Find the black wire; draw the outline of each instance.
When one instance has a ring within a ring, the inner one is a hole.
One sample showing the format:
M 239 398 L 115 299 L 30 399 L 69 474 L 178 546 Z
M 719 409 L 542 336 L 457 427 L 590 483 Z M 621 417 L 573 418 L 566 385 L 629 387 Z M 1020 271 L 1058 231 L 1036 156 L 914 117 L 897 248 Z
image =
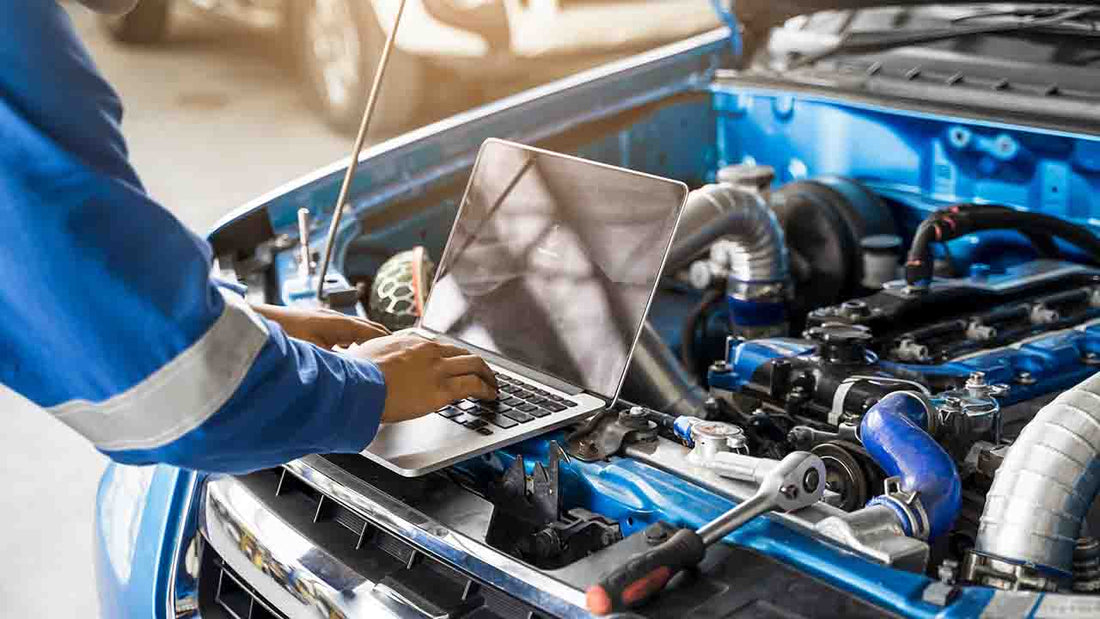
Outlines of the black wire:
M 940 224 L 939 213 L 935 213 L 919 225 L 912 241 L 905 269 L 907 282 L 912 285 L 932 278 L 933 271 L 933 261 L 931 243 L 939 238 L 938 228 Z
M 962 271 L 958 262 L 955 258 L 951 251 L 948 242 L 942 243 L 942 247 L 946 261 L 951 272 L 951 277 L 959 277 L 963 275 Z
M 978 231 L 1003 229 L 1019 231 L 1032 240 L 1045 237 L 1053 244 L 1052 237 L 1057 237 L 1079 248 L 1092 258 L 1093 263 L 1100 263 L 1100 238 L 1086 228 L 1051 215 L 1022 211 L 999 205 L 957 205 L 935 213 L 920 224 L 910 247 L 906 267 L 906 281 L 912 285 L 932 278 L 933 260 L 931 244 L 936 241 L 943 242 Z M 1039 252 L 1049 251 L 1049 247 L 1038 246 Z

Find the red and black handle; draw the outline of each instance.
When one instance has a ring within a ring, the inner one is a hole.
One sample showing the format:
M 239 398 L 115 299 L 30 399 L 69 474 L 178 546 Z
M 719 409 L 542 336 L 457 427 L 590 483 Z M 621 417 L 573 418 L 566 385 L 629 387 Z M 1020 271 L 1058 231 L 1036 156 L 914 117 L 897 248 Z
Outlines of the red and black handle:
M 681 529 L 665 542 L 647 551 L 634 556 L 623 565 L 604 575 L 599 582 L 588 589 L 586 599 L 588 610 L 595 615 L 604 615 L 640 605 L 664 588 L 668 581 L 679 571 L 696 566 L 705 556 L 706 546 L 701 537 L 693 530 Z

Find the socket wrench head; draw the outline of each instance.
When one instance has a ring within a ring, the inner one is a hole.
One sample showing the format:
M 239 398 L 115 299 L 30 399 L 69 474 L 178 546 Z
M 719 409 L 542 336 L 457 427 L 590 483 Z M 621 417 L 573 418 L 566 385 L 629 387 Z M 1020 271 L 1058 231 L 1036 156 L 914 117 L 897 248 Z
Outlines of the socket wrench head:
M 826 473 L 822 459 L 809 452 L 797 451 L 789 454 L 767 472 L 761 481 L 760 492 L 766 492 L 775 498 L 776 507 L 784 511 L 793 511 L 815 503 L 824 496 Z

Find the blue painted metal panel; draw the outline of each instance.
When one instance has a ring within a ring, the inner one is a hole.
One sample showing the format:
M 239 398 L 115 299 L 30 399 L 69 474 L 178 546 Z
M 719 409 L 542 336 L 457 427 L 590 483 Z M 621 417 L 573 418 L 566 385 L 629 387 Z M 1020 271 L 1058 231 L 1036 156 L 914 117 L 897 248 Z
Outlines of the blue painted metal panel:
M 198 477 L 195 473 L 171 467 L 132 467 L 110 464 L 104 474 L 97 494 L 93 552 L 99 599 L 99 616 L 104 619 L 139 618 L 175 619 L 175 612 L 169 613 L 168 599 L 174 561 L 178 555 L 177 542 L 194 534 L 196 522 L 193 504 Z M 185 578 L 177 583 L 184 588 L 193 585 Z M 186 595 L 186 590 L 176 589 Z
M 1042 212 L 1095 226 L 1100 215 L 1100 138 L 997 122 L 945 116 L 840 100 L 827 95 L 789 94 L 751 87 L 723 84 L 714 88 L 714 108 L 718 115 L 718 157 L 720 165 L 750 161 L 775 167 L 779 183 L 822 175 L 842 175 L 860 180 L 922 214 L 944 203 L 971 201 L 1003 204 Z
M 838 588 L 856 593 L 871 602 L 906 617 L 969 617 L 986 604 L 991 594 L 990 590 L 974 587 L 964 588 L 961 595 L 946 609 L 921 600 L 923 589 L 933 581 L 925 576 L 886 568 L 818 539 L 808 537 L 772 519 L 757 518 L 728 536 L 725 541 L 751 548 L 798 568 Z M 664 471 L 634 460 L 614 457 L 607 461 L 590 463 L 573 460 L 561 467 L 562 500 L 565 507 L 582 506 L 619 521 L 625 535 L 630 535 L 659 520 L 683 527 L 697 528 L 733 507 L 733 502 Z M 532 440 L 460 466 L 475 475 L 500 474 L 519 454 L 524 456 L 528 475 L 533 472 L 534 462 L 549 463 L 549 440 L 563 440 L 561 435 Z

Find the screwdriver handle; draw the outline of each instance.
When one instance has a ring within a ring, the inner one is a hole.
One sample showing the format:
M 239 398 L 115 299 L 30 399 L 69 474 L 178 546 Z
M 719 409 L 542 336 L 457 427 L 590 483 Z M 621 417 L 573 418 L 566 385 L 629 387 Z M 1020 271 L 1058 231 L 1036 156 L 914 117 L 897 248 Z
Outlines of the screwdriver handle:
M 697 565 L 705 555 L 706 547 L 701 537 L 693 530 L 681 529 L 665 542 L 647 551 L 634 556 L 623 565 L 604 575 L 599 582 L 588 589 L 586 599 L 588 610 L 595 615 L 603 615 L 640 605 L 662 590 L 669 580 L 680 571 Z

